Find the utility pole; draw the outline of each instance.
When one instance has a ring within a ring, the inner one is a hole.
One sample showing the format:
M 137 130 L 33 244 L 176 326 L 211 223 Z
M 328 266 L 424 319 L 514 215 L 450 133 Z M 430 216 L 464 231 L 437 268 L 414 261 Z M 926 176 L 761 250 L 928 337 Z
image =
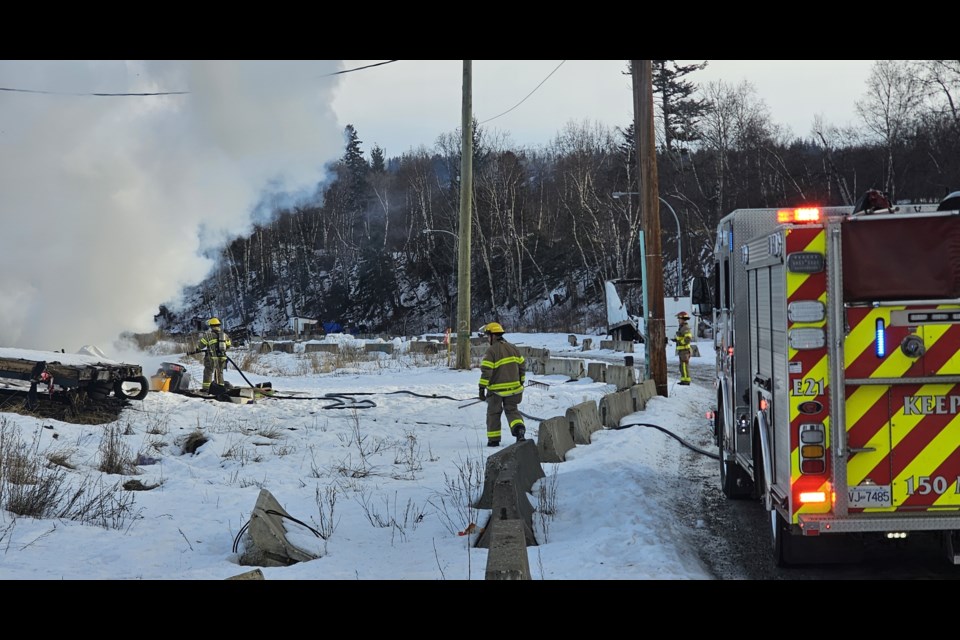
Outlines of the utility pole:
M 646 315 L 645 358 L 649 365 L 650 374 L 656 385 L 658 395 L 668 397 L 666 374 L 666 342 L 663 298 L 664 294 L 661 243 L 658 175 L 657 171 L 653 113 L 652 62 L 648 60 L 634 60 L 631 65 L 634 99 L 634 117 L 635 143 L 639 167 L 640 197 L 641 214 L 646 245 L 646 271 L 649 281 L 645 283 L 646 301 L 650 306 L 644 310 Z
M 470 261 L 471 257 L 471 214 L 472 192 L 472 60 L 463 60 L 462 127 L 459 238 L 458 267 L 457 348 L 456 369 L 470 370 L 471 281 Z

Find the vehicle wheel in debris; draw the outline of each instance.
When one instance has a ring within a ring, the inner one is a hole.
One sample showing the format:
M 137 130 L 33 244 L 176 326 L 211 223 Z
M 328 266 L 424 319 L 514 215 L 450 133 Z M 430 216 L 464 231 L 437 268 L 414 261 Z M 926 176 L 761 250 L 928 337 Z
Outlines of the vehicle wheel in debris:
M 148 379 L 144 376 L 138 376 L 138 377 L 116 382 L 114 389 L 115 395 L 119 398 L 124 398 L 132 400 L 141 400 L 146 397 L 150 389 Z

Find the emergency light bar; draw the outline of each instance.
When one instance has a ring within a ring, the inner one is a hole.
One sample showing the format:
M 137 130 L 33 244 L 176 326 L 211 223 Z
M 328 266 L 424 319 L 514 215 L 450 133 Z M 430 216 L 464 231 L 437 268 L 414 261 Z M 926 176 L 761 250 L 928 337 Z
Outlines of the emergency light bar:
M 786 209 L 778 210 L 777 215 L 778 222 L 783 224 L 792 223 L 815 223 L 820 222 L 821 217 L 820 208 L 806 208 Z

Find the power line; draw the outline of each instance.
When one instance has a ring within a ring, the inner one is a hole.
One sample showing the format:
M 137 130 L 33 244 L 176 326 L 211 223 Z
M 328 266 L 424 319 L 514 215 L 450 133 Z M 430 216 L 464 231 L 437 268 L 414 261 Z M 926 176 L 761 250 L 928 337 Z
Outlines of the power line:
M 120 93 L 84 92 L 66 92 L 4 87 L 0 87 L 0 91 L 40 94 L 57 95 L 82 96 L 111 97 L 139 97 L 154 96 L 177 95 L 186 95 L 192 93 L 189 91 L 153 92 L 146 92 L 134 93 L 130 92 Z M 395 62 L 398 60 L 387 60 L 387 61 L 350 69 L 343 70 L 324 75 L 319 77 L 327 77 L 362 70 Z
M 135 93 L 101 93 L 79 92 L 66 92 L 26 89 L 18 88 L 0 87 L 0 91 L 28 93 L 58 95 L 85 96 L 96 96 L 100 97 L 111 96 L 151 96 L 174 95 L 182 95 L 190 93 L 189 91 L 165 92 Z
M 387 61 L 350 69 L 343 70 L 320 76 L 321 77 L 327 77 L 361 70 L 379 66 L 392 63 L 398 60 L 387 60 Z
M 525 97 L 518 103 L 506 111 L 498 115 L 483 121 L 477 124 L 484 124 L 505 115 L 518 107 L 537 91 L 566 61 L 564 60 L 555 68 Z

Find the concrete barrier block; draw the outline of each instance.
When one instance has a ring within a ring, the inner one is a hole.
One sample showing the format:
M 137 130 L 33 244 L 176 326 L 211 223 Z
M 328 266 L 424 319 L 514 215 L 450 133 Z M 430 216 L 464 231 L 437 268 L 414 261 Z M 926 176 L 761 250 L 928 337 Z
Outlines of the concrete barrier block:
M 530 491 L 534 483 L 545 475 L 541 466 L 537 447 L 532 440 L 528 439 L 508 446 L 489 456 L 486 461 L 483 492 L 474 507 L 482 509 L 493 509 L 493 491 L 498 478 L 506 470 L 510 470 L 510 478 L 516 482 L 521 491 L 525 493 Z
M 605 349 L 629 353 L 634 353 L 634 343 L 630 341 L 612 340 L 601 340 L 600 345 L 600 349 Z
M 476 548 L 490 548 L 491 542 L 498 534 L 498 528 L 506 521 L 512 521 L 522 524 L 522 537 L 525 545 L 536 545 L 533 529 L 532 515 L 535 511 L 527 496 L 528 490 L 522 489 L 526 482 L 520 466 L 506 466 L 499 473 L 493 486 L 492 495 L 491 516 L 475 544 Z M 537 452 L 531 441 L 524 441 L 530 444 L 530 451 Z
M 572 379 L 579 379 L 585 377 L 584 361 L 580 359 L 560 358 L 548 358 L 545 363 L 544 375 L 553 375 L 557 374 L 569 376 Z
M 606 373 L 607 363 L 599 362 L 590 362 L 587 366 L 587 376 L 595 382 L 606 382 Z
M 337 343 L 308 343 L 310 342 L 304 344 L 304 349 L 305 353 L 321 352 L 330 353 L 338 353 L 340 349 L 340 345 Z
M 573 347 L 577 346 L 578 342 L 576 335 L 572 334 L 568 334 L 568 344 Z
M 437 354 L 439 350 L 439 344 L 435 342 L 417 341 L 409 343 L 409 351 L 412 353 L 419 353 L 431 355 Z
M 585 338 L 582 343 L 581 351 L 588 351 L 592 349 L 592 339 L 590 338 Z
M 632 387 L 636 384 L 634 367 L 622 365 L 611 365 L 606 368 L 606 382 L 615 385 L 618 391 Z
M 652 379 L 645 379 L 642 383 L 646 391 L 647 396 L 647 400 L 651 399 L 657 395 L 656 382 Z
M 646 387 L 642 384 L 631 386 L 631 392 L 633 400 L 633 407 L 635 412 L 645 410 L 647 400 L 648 400 Z
M 254 569 L 254 570 L 245 572 L 237 575 L 226 578 L 226 580 L 264 580 L 265 578 L 263 573 L 261 569 Z
M 264 566 L 289 566 L 294 563 L 312 560 L 318 558 L 313 553 L 300 549 L 288 541 L 286 537 L 285 520 L 292 518 L 267 489 L 261 489 L 249 522 L 248 531 L 251 543 L 241 556 L 240 564 Z
M 545 370 L 544 364 L 545 360 L 549 358 L 549 350 L 545 348 L 536 348 L 523 345 L 517 345 L 518 349 L 525 360 L 525 364 L 528 372 L 535 374 L 543 374 Z
M 592 433 L 603 428 L 597 403 L 591 400 L 573 406 L 567 409 L 565 416 L 569 426 L 570 434 L 575 444 L 591 444 Z
M 538 453 L 541 462 L 552 463 L 564 462 L 566 453 L 575 446 L 568 420 L 566 416 L 559 416 L 540 422 L 537 440 Z
M 627 415 L 633 412 L 633 400 L 631 390 L 628 389 L 623 391 L 618 391 L 604 396 L 598 403 L 598 409 L 601 423 L 606 428 L 614 428 L 619 427 L 620 420 Z
M 294 346 L 296 344 L 292 341 L 280 341 L 273 343 L 273 352 L 291 353 L 290 354 L 294 353 Z
M 375 352 L 380 352 L 388 354 L 394 354 L 394 345 L 391 343 L 365 343 L 364 347 L 364 351 L 368 353 Z
M 488 549 L 488 555 L 485 576 L 486 580 L 531 580 L 525 533 L 523 523 L 519 520 L 498 520 L 493 526 L 493 532 Z

